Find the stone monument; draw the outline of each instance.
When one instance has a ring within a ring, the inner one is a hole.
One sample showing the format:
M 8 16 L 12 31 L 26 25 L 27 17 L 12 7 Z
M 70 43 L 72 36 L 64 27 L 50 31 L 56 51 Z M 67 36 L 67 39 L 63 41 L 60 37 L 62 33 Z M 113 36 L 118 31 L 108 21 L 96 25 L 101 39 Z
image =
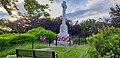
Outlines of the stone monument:
M 69 45 L 71 43 L 72 45 L 72 40 L 69 40 L 68 28 L 66 24 L 66 12 L 67 6 L 65 1 L 64 0 L 62 4 L 63 10 L 62 23 L 60 26 L 60 31 L 57 37 L 57 44 Z M 56 41 L 54 39 L 54 45 Z M 70 41 L 71 41 L 71 42 L 70 43 Z

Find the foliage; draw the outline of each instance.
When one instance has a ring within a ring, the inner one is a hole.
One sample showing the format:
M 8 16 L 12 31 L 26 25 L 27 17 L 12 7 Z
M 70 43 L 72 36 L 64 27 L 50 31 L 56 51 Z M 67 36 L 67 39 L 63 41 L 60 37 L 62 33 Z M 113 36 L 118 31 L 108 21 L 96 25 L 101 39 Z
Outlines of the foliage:
M 5 49 L 3 48 L 9 47 L 16 44 L 20 44 L 21 42 L 21 44 L 26 42 L 27 41 L 31 41 L 36 38 L 34 37 L 36 36 L 29 34 L 4 34 L 0 35 L 0 42 L 1 46 L 0 44 L 0 49 Z M 14 36 L 13 37 L 13 35 L 14 35 Z
M 0 27 L 6 26 L 5 25 L 5 20 L 0 19 Z
M 113 26 L 118 27 L 120 27 L 120 5 L 116 4 L 116 7 L 114 7 L 110 8 L 111 11 L 110 12 L 112 20 L 113 21 L 111 21 Z
M 49 37 L 54 37 L 57 35 L 53 32 L 49 30 L 45 30 L 44 28 L 40 27 L 36 28 L 35 28 L 26 32 L 28 34 L 36 35 L 35 36 L 38 40 L 40 36 L 46 36 L 48 41 Z M 52 38 L 50 39 L 54 40 Z M 54 38 L 54 39 L 55 39 L 56 38 Z
M 6 24 L 6 26 L 12 29 L 11 33 L 12 32 L 17 33 L 23 33 L 27 32 L 27 31 L 32 29 L 33 28 L 42 27 L 48 30 L 50 30 L 56 33 L 59 33 L 59 28 L 61 24 L 62 19 L 60 18 L 59 17 L 52 20 L 48 20 L 44 18 L 39 18 L 39 16 L 35 16 L 31 17 L 29 19 L 23 18 L 20 19 L 12 22 L 10 21 L 9 20 Z
M 92 55 L 92 58 L 106 57 L 111 58 L 119 58 L 120 56 L 120 28 L 116 28 L 113 27 L 109 28 L 105 28 L 100 30 L 98 34 L 94 34 L 91 36 L 87 38 L 88 44 L 93 48 L 89 50 L 89 54 L 91 58 Z
M 59 32 L 60 26 L 62 22 L 62 18 L 60 17 L 55 18 L 52 20 L 47 20 L 44 18 L 39 18 L 39 16 L 32 16 L 34 17 L 30 17 L 29 19 L 24 18 L 17 20 L 13 22 L 9 21 L 6 23 L 6 26 L 12 29 L 12 32 L 17 33 L 23 33 L 27 32 L 27 31 L 32 29 L 33 28 L 42 27 L 46 29 L 46 30 L 50 30 L 56 33 L 57 35 Z M 87 37 L 93 33 L 97 33 L 98 29 L 101 28 L 102 24 L 103 23 L 99 23 L 94 20 L 90 19 L 92 20 L 88 20 L 86 23 L 85 21 L 80 24 L 80 23 L 73 24 L 72 21 L 68 20 L 67 21 L 66 23 L 68 27 L 69 34 L 73 36 L 74 34 L 74 36 Z
M 2 34 L 6 32 L 7 31 L 2 30 L 3 27 L 5 27 L 5 21 L 1 19 L 0 20 L 0 34 Z
M 5 32 L 5 31 L 1 29 L 0 30 L 0 34 L 6 33 Z
M 110 13 L 112 17 L 116 18 L 120 17 L 120 5 L 116 4 L 116 7 L 113 7 L 109 9 L 111 10 Z
M 80 36 L 80 35 L 82 31 L 82 26 L 81 28 L 80 24 L 77 24 L 73 25 L 69 25 L 69 34 L 73 35 Z
M 52 26 L 50 25 L 51 21 L 44 18 L 39 18 L 39 16 L 34 16 L 32 17 L 28 18 L 30 19 L 22 18 L 21 19 L 11 22 L 13 21 L 8 21 L 6 24 L 6 26 L 12 29 L 12 32 L 17 33 L 23 33 L 27 32 L 27 31 L 32 29 L 33 28 L 42 27 L 48 29 L 48 26 Z
M 48 10 L 49 6 L 48 4 L 44 5 L 43 5 L 39 3 L 37 2 L 39 1 L 33 0 L 24 0 L 24 4 L 25 2 L 24 7 L 28 13 L 29 16 L 42 16 L 42 15 L 48 19 L 50 19 L 50 14 L 47 12 L 45 11 Z M 14 14 L 14 18 L 16 14 L 16 18 L 18 16 L 23 16 L 23 15 L 19 10 L 18 5 L 17 7 L 18 0 L 0 0 L 0 6 L 4 7 L 6 11 L 7 11 L 9 15 L 13 15 Z M 15 14 L 11 11 L 15 11 L 17 13 Z M 53 2 L 53 0 L 49 0 L 52 2 Z
M 0 0 L 0 4 L 3 8 L 4 6 L 4 8 L 8 13 L 10 15 L 14 14 L 12 12 L 12 11 L 16 11 L 17 15 L 21 15 L 22 14 L 17 7 L 16 3 L 19 1 L 15 0 Z
M 86 37 L 87 37 L 93 34 L 94 32 L 96 34 L 97 33 L 100 26 L 96 25 L 99 23 L 97 21 L 93 19 L 89 19 L 89 20 L 84 21 L 80 23 L 81 27 L 83 27 L 80 35 Z
M 48 4 L 44 5 L 43 5 L 39 3 L 37 2 L 39 1 L 33 0 L 24 0 L 25 4 L 24 3 L 24 7 L 28 12 L 29 16 L 40 16 L 44 15 L 46 18 L 50 18 L 50 14 L 45 11 L 46 10 L 50 7 L 49 6 Z

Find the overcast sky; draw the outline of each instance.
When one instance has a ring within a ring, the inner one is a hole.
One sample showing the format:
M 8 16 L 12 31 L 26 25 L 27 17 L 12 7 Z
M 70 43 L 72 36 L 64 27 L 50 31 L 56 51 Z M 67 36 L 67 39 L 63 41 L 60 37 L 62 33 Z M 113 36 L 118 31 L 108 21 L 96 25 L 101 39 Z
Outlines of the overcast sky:
M 61 5 L 62 1 L 66 1 L 67 5 L 67 18 L 71 20 L 83 20 L 91 18 L 95 19 L 93 18 L 105 17 L 109 17 L 110 6 L 111 7 L 115 7 L 116 2 L 117 3 L 120 3 L 120 0 L 55 0 L 54 3 L 50 3 L 50 1 L 48 0 L 36 0 L 40 2 L 39 3 L 45 4 L 49 4 L 49 6 L 51 10 L 52 11 L 48 11 L 51 15 L 51 17 L 56 18 L 54 17 L 59 17 L 62 13 L 62 9 Z M 19 0 L 19 6 L 18 6 L 21 12 L 23 13 L 27 13 L 24 8 L 23 3 L 24 3 L 23 0 Z M 8 15 L 5 10 L 1 7 L 0 8 L 0 17 L 4 17 L 4 16 Z

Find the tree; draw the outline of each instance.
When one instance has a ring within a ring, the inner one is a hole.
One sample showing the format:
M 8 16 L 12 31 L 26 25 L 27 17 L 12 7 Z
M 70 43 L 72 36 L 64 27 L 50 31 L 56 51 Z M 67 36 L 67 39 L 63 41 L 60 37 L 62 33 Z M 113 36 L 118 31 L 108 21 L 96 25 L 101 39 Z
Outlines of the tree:
M 33 28 L 41 27 L 48 28 L 46 27 L 50 25 L 49 24 L 51 21 L 44 18 L 39 18 L 39 16 L 33 16 L 31 17 L 30 17 L 26 19 L 27 18 L 22 18 L 18 20 L 14 21 L 8 21 L 6 24 L 6 26 L 12 29 L 12 32 L 19 33 L 24 33 L 29 30 Z
M 116 4 L 116 7 L 114 7 L 110 8 L 111 11 L 110 12 L 112 20 L 113 21 L 111 21 L 113 26 L 118 27 L 120 27 L 120 5 Z
M 10 31 L 8 31 L 3 29 L 6 25 L 5 24 L 5 20 L 0 19 L 0 34 L 6 33 Z
M 96 20 L 92 19 L 88 19 L 90 20 L 87 20 L 81 23 L 80 24 L 82 28 L 81 36 L 86 37 L 87 37 L 93 34 L 93 33 L 97 33 L 99 28 L 99 26 L 95 26 L 98 24 Z
M 116 4 L 116 7 L 113 7 L 109 9 L 111 10 L 110 13 L 112 18 L 120 18 L 120 5 Z
M 97 19 L 103 22 L 101 22 L 102 24 L 101 23 L 102 27 L 103 28 L 112 26 L 111 25 L 111 19 L 109 18 L 103 18 L 105 17 Z
M 5 8 L 5 10 L 9 13 L 7 14 L 12 15 L 14 13 L 11 11 L 15 11 L 17 13 L 16 16 L 20 16 L 21 14 L 22 13 L 18 11 L 20 10 L 18 9 L 16 4 L 17 0 L 0 0 L 0 5 Z
M 25 8 L 28 12 L 29 16 L 40 16 L 44 15 L 44 17 L 49 18 L 50 18 L 50 14 L 45 11 L 45 10 L 49 8 L 49 5 L 48 4 L 44 5 L 38 3 L 38 1 L 34 0 L 24 0 L 25 4 L 24 5 Z
M 25 4 L 24 3 L 24 7 L 28 13 L 29 16 L 43 16 L 49 19 L 50 19 L 50 17 L 49 13 L 48 13 L 44 10 L 48 10 L 49 6 L 48 4 L 44 5 L 38 3 L 38 1 L 34 0 L 24 0 Z M 14 13 L 11 11 L 15 11 L 17 13 L 16 16 L 16 17 L 19 16 L 24 16 L 22 14 L 17 7 L 18 0 L 0 0 L 0 6 L 4 7 L 10 16 L 11 15 Z M 54 0 L 49 0 L 52 1 Z

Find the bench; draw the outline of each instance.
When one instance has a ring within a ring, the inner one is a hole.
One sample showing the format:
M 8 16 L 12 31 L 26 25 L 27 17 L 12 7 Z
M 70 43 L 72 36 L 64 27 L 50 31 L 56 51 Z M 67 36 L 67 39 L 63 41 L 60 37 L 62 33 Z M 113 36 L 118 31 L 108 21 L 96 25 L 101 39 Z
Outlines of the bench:
M 41 51 L 41 50 L 24 50 L 24 49 L 16 49 L 16 56 L 18 58 L 18 57 L 21 57 L 22 58 L 22 57 L 33 57 L 33 58 L 58 58 L 58 54 L 55 55 L 55 52 L 54 51 Z M 56 57 L 55 57 L 56 56 Z

